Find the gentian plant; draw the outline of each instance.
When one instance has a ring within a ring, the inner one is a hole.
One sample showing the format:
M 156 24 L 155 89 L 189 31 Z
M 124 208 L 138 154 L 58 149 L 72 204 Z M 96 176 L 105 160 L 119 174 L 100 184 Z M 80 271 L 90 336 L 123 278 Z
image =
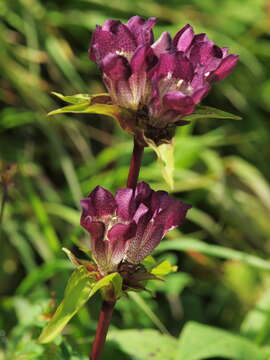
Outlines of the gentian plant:
M 218 47 L 204 34 L 195 35 L 191 25 L 186 25 L 172 38 L 168 32 L 162 33 L 159 39 L 155 42 L 152 29 L 156 22 L 155 17 L 145 20 L 138 16 L 133 16 L 125 25 L 117 20 L 107 20 L 103 26 L 97 26 L 93 33 L 89 51 L 90 59 L 98 64 L 108 93 L 91 95 L 85 94 L 66 96 L 54 92 L 54 94 L 71 105 L 51 112 L 51 115 L 65 113 L 93 113 L 109 115 L 117 120 L 122 128 L 134 137 L 134 145 L 126 187 L 118 190 L 115 195 L 98 185 L 81 203 L 82 209 L 81 224 L 90 235 L 89 261 L 78 259 L 69 250 L 64 249 L 71 261 L 76 267 L 68 283 L 63 301 L 42 333 L 39 340 L 43 343 L 53 340 L 87 300 L 100 290 L 103 298 L 103 302 L 95 338 L 89 359 L 95 360 L 100 359 L 115 303 L 121 296 L 129 291 L 146 291 L 148 281 L 159 279 L 177 269 L 166 260 L 160 264 L 156 263 L 151 254 L 168 231 L 182 224 L 190 206 L 172 198 L 166 191 L 153 191 L 146 182 L 138 182 L 144 147 L 151 146 L 161 160 L 164 179 L 173 187 L 173 165 L 172 140 L 177 126 L 185 125 L 191 120 L 205 117 L 226 118 L 238 118 L 233 115 L 214 108 L 197 105 L 208 93 L 213 83 L 223 79 L 230 74 L 237 62 L 238 55 L 228 54 L 228 49 Z

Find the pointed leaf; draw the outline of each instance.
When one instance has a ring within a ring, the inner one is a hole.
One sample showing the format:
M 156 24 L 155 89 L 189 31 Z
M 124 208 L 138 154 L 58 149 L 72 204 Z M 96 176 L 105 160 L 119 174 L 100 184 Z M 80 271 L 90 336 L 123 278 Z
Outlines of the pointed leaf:
M 78 104 L 87 102 L 90 104 L 98 103 L 101 104 L 111 104 L 111 98 L 109 94 L 105 93 L 96 94 L 92 95 L 86 94 L 77 94 L 69 96 L 66 96 L 62 94 L 56 92 L 52 92 L 52 94 L 64 101 L 71 104 Z
M 129 122 L 132 121 L 133 117 L 131 113 L 127 110 L 116 105 L 109 104 L 97 103 L 82 102 L 80 103 L 66 106 L 62 108 L 54 110 L 47 114 L 50 116 L 53 115 L 68 113 L 74 113 L 81 114 L 91 113 L 95 114 L 106 115 L 113 118 L 118 121 L 122 128 L 130 133 L 131 131 L 128 126 Z
M 39 343 L 47 343 L 53 340 L 62 330 L 69 320 L 73 317 L 89 298 L 95 281 L 94 277 L 91 277 L 88 271 L 82 266 L 78 266 L 72 274 L 68 282 L 65 292 L 63 301 L 60 304 L 51 320 L 43 330 L 39 338 Z
M 190 121 L 207 118 L 224 119 L 241 120 L 241 117 L 238 116 L 221 110 L 213 107 L 205 106 L 197 106 L 196 110 L 191 114 L 183 117 L 181 120 Z
M 164 179 L 171 189 L 175 188 L 174 187 L 174 181 L 173 177 L 174 173 L 174 146 L 173 142 L 167 143 L 162 144 L 158 146 L 150 139 L 146 139 L 147 144 L 154 150 L 158 158 L 162 174 Z
M 69 103 L 72 104 L 78 104 L 83 103 L 87 101 L 91 102 L 90 101 L 90 97 L 91 98 L 89 94 L 77 94 L 70 96 L 66 96 L 62 94 L 56 92 L 52 92 L 52 94 L 64 101 Z
M 48 113 L 49 116 L 54 115 L 68 113 L 92 113 L 110 116 L 118 121 L 123 129 L 129 132 L 131 131 L 129 124 L 130 122 L 134 121 L 134 117 L 131 112 L 119 106 L 112 104 L 111 99 L 109 94 L 104 93 L 92 95 L 84 94 L 78 94 L 70 96 L 65 96 L 59 93 L 53 92 L 54 95 L 66 102 L 73 104 L 52 111 Z

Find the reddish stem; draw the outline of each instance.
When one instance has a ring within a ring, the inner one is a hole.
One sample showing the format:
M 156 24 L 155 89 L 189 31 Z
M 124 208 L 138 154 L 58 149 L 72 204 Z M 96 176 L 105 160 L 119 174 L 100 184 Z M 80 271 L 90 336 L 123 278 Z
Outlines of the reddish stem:
M 139 144 L 135 138 L 134 139 L 134 144 L 132 156 L 130 163 L 130 165 L 127 183 L 127 187 L 131 188 L 135 188 L 137 184 L 138 179 L 141 165 L 142 158 L 144 150 L 144 146 Z
M 100 360 L 103 349 L 105 342 L 108 330 L 112 316 L 113 311 L 116 301 L 110 302 L 104 300 L 102 304 L 101 312 L 100 312 L 98 324 L 94 341 L 92 346 L 92 350 L 90 355 L 89 360 Z M 140 145 L 134 137 L 134 144 L 133 151 L 130 163 L 130 166 L 127 183 L 127 187 L 132 188 L 136 187 L 139 175 L 143 153 L 144 151 L 144 146 Z
M 89 360 L 100 360 L 103 349 L 105 342 L 108 330 L 111 320 L 113 311 L 116 301 L 112 302 L 108 302 L 104 300 L 102 304 L 101 312 L 100 312 L 98 324 L 94 341 L 92 346 L 92 350 L 90 355 Z

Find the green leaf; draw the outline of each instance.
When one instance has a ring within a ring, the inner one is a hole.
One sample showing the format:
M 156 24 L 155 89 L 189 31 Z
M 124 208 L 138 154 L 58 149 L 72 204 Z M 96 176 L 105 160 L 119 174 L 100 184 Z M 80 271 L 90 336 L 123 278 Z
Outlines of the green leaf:
M 166 182 L 172 190 L 174 187 L 174 177 L 173 179 L 174 173 L 174 146 L 173 142 L 167 143 L 162 144 L 158 146 L 150 139 L 146 139 L 147 144 L 154 150 L 158 158 L 159 163 L 163 177 Z
M 167 335 L 161 334 L 157 331 L 149 329 L 145 329 L 141 330 L 132 330 L 114 331 L 109 334 L 108 340 L 110 340 L 117 343 L 121 350 L 129 356 L 133 360 L 144 360 L 148 359 L 155 360 L 175 360 L 175 352 L 177 348 L 177 341 L 172 337 Z
M 64 327 L 69 321 L 79 310 L 98 290 L 111 285 L 113 286 L 115 295 L 120 296 L 122 287 L 122 277 L 117 273 L 113 273 L 106 276 L 97 282 L 95 282 L 95 278 L 91 277 L 91 273 L 88 272 L 84 266 L 79 266 L 72 274 L 68 282 L 65 292 L 63 300 L 57 309 L 53 317 L 43 330 L 39 338 L 39 343 L 47 343 L 51 341 L 62 331 Z
M 63 300 L 57 309 L 53 317 L 49 322 L 42 332 L 39 338 L 39 343 L 47 343 L 51 341 L 61 332 L 64 327 L 68 322 L 79 310 L 90 297 L 94 288 L 99 282 L 94 285 L 95 280 L 83 266 L 80 266 L 75 269 L 70 278 L 67 285 L 64 296 Z
M 168 260 L 165 260 L 159 264 L 151 270 L 151 273 L 156 276 L 162 276 L 167 275 L 173 272 L 176 272 L 177 270 L 177 266 L 172 265 Z
M 72 104 L 77 104 L 84 103 L 87 101 L 91 102 L 90 101 L 90 97 L 91 98 L 89 94 L 77 94 L 70 96 L 65 96 L 61 94 L 56 92 L 52 92 L 52 94 L 64 101 L 69 103 Z
M 237 335 L 232 334 L 226 331 L 193 322 L 189 322 L 184 328 L 181 334 L 178 351 L 176 359 L 179 360 L 198 360 L 218 357 L 227 358 L 233 360 L 267 360 L 267 353 L 248 340 Z
M 111 99 L 109 95 L 105 93 L 92 95 L 92 96 L 85 94 L 78 94 L 71 96 L 65 96 L 59 93 L 53 92 L 57 97 L 71 104 L 73 104 L 52 111 L 48 113 L 49 116 L 54 115 L 68 113 L 92 113 L 110 116 L 120 122 L 122 127 L 125 128 L 125 118 L 129 117 L 130 115 L 129 111 L 125 109 L 111 103 Z
M 183 117 L 182 120 L 188 121 L 192 121 L 194 120 L 207 118 L 224 119 L 241 120 L 241 117 L 235 115 L 215 108 L 214 107 L 204 106 L 197 106 L 196 110 L 191 114 Z

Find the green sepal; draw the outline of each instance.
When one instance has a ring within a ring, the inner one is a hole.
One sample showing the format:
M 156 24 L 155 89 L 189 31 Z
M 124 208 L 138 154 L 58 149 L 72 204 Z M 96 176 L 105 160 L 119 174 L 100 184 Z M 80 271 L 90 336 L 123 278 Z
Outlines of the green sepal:
M 143 262 L 141 262 L 146 269 L 147 271 L 151 271 L 157 264 L 157 262 L 154 258 L 154 257 L 150 255 L 146 257 L 146 258 L 141 261 Z
M 195 110 L 192 114 L 184 116 L 184 117 L 180 119 L 186 121 L 191 121 L 204 118 L 226 119 L 237 120 L 241 120 L 241 117 L 238 116 L 213 107 L 207 106 L 197 106 Z
M 167 184 L 169 185 L 170 189 L 174 189 L 174 147 L 173 140 L 169 141 L 171 142 L 164 143 L 160 145 L 157 145 L 150 139 L 147 138 L 145 139 L 147 143 L 155 152 L 157 156 L 163 177 Z
M 71 251 L 65 248 L 62 248 L 62 249 L 68 257 L 70 261 L 73 265 L 77 267 L 82 265 L 90 272 L 94 274 L 98 275 L 97 268 L 97 267 L 93 261 L 85 260 L 77 258 Z
M 159 264 L 153 268 L 152 267 L 151 274 L 152 274 L 158 277 L 162 276 L 161 277 L 177 271 L 177 266 L 171 264 L 168 260 L 164 260 Z

